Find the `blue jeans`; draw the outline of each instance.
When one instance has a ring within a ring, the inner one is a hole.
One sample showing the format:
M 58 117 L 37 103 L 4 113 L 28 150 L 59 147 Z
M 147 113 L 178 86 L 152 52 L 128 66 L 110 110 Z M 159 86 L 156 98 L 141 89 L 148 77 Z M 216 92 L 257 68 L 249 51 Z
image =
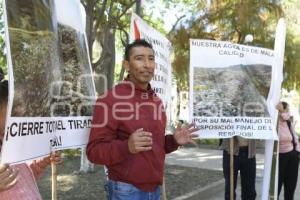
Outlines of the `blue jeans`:
M 105 189 L 107 193 L 107 200 L 160 200 L 160 190 L 161 192 L 160 186 L 157 186 L 156 190 L 152 192 L 145 192 L 130 184 L 122 182 L 109 180 L 105 186 Z

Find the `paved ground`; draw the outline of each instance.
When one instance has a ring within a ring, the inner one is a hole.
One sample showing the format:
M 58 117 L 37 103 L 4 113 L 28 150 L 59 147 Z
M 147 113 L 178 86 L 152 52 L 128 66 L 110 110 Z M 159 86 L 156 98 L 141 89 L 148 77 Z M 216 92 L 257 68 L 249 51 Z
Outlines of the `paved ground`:
M 206 169 L 210 169 L 222 171 L 222 151 L 220 150 L 205 149 L 197 148 L 183 148 L 173 153 L 168 155 L 166 159 L 166 163 L 169 164 L 194 167 Z M 172 200 L 220 200 L 224 199 L 224 179 L 223 179 L 216 182 L 214 182 L 207 186 L 181 196 L 177 197 Z M 257 160 L 257 174 L 256 189 L 258 194 L 257 199 L 261 199 L 261 192 L 263 171 L 264 155 L 262 154 L 257 154 L 256 158 Z M 295 196 L 295 199 L 300 199 L 300 178 L 298 175 L 298 183 Z M 238 198 L 240 195 L 240 186 L 237 190 Z
M 103 166 L 95 165 L 95 171 L 90 173 L 79 173 L 79 168 L 81 159 L 80 154 L 72 153 L 65 151 L 64 154 L 64 164 L 57 167 L 57 199 L 62 200 L 105 200 L 104 184 L 106 183 L 106 177 L 104 174 Z M 192 191 L 198 191 L 199 187 L 204 190 L 209 183 L 219 182 L 217 181 L 223 178 L 222 171 L 218 171 L 193 167 L 189 167 L 174 165 L 165 165 L 165 177 L 166 195 L 169 200 L 176 198 Z M 44 174 L 38 182 L 39 189 L 44 200 L 51 200 L 51 168 L 48 166 Z

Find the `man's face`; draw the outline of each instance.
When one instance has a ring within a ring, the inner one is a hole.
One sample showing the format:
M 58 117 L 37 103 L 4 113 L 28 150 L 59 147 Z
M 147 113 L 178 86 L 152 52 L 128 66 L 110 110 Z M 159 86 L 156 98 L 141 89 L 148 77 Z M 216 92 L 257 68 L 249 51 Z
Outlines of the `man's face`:
M 140 46 L 136 47 L 133 47 L 130 52 L 129 59 L 129 61 L 125 61 L 124 65 L 127 70 L 129 70 L 130 78 L 132 81 L 141 86 L 148 86 L 148 83 L 152 80 L 154 73 L 155 65 L 155 61 L 154 52 L 151 48 Z
M 6 116 L 7 105 L 4 103 L 5 104 L 1 104 L 0 107 L 0 145 L 1 147 L 3 137 L 4 137 L 5 126 L 5 122 Z

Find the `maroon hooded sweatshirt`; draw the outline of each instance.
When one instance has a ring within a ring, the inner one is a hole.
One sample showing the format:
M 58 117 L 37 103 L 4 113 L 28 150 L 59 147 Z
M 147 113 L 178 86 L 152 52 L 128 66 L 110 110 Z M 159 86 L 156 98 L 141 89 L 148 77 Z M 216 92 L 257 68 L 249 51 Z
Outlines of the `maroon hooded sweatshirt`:
M 164 167 L 165 154 L 176 150 L 179 147 L 172 135 L 165 135 L 166 121 L 166 115 L 161 101 L 149 85 L 148 90 L 144 90 L 136 86 L 130 81 L 123 81 L 97 100 L 94 110 L 93 119 L 93 126 L 91 129 L 89 140 L 87 147 L 87 154 L 88 158 L 92 163 L 105 165 L 108 169 L 108 175 L 110 180 L 126 182 L 132 184 L 143 191 L 148 192 L 154 191 L 162 183 Z M 151 132 L 153 144 L 151 150 L 135 154 L 129 153 L 128 143 L 128 139 L 130 135 L 142 127 L 144 131 Z

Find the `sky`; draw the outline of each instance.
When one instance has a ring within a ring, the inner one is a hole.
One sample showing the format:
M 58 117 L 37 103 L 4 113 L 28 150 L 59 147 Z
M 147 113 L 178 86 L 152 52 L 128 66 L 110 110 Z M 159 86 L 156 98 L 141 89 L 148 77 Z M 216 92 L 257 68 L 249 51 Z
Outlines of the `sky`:
M 155 10 L 153 7 L 154 5 L 146 1 L 142 1 L 142 6 L 144 10 L 149 10 L 150 8 L 153 13 L 153 18 L 160 18 L 163 20 L 164 24 L 164 28 L 168 33 L 172 28 L 175 23 L 176 23 L 177 19 L 178 18 L 184 15 L 188 15 L 186 17 L 190 16 L 190 15 L 187 8 L 183 3 L 179 3 L 167 10 L 164 6 L 166 6 L 162 3 L 159 3 L 155 4 Z M 164 12 L 165 12 L 165 14 L 161 14 Z

